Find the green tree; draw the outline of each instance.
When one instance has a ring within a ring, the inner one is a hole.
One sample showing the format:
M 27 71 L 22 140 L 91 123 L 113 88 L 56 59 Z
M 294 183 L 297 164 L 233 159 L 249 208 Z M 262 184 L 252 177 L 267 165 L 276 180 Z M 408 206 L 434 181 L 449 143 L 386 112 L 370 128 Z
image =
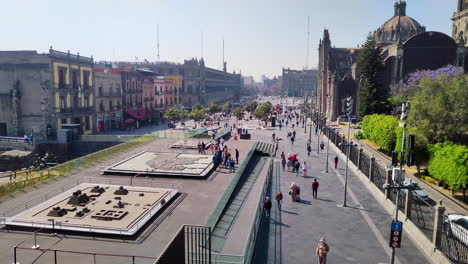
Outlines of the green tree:
M 380 79 L 384 66 L 383 62 L 384 56 L 381 48 L 374 39 L 372 34 L 370 32 L 369 34 L 358 59 L 357 64 L 357 68 L 362 80 L 359 97 L 360 97 L 359 112 L 361 116 L 372 114 L 388 114 L 391 110 L 391 105 L 389 99 L 389 88 L 383 85 Z
M 208 112 L 212 114 L 216 113 L 220 111 L 221 111 L 221 107 L 217 102 L 214 101 L 210 102 L 210 103 L 208 107 Z
M 200 104 L 196 104 L 192 106 L 192 110 L 199 109 L 203 109 L 203 105 L 202 107 Z
M 237 119 L 237 121 L 243 119 L 245 115 L 245 109 L 240 107 L 235 107 L 237 108 L 234 108 L 232 113 Z
M 254 112 L 254 115 L 257 119 L 265 121 L 266 120 L 269 113 L 271 113 L 272 109 L 271 103 L 267 103 L 269 102 L 265 103 L 256 108 Z
M 222 107 L 224 111 L 229 113 L 230 112 L 231 112 L 232 105 L 231 102 L 230 103 L 229 101 L 225 103 Z
M 179 115 L 178 119 L 181 120 L 183 120 L 187 118 L 188 116 L 188 111 L 184 109 L 183 110 L 179 110 L 179 114 L 177 115 Z
M 245 110 L 249 112 L 250 113 L 254 112 L 258 106 L 258 105 L 257 101 L 252 101 L 250 102 L 246 105 Z
M 170 108 L 167 110 L 166 111 L 164 115 L 164 118 L 169 120 L 174 121 L 180 120 L 181 114 L 181 110 L 174 108 Z
M 468 187 L 468 147 L 465 145 L 457 145 L 449 141 L 442 143 L 438 143 L 434 145 L 430 145 L 429 148 L 430 157 L 428 169 L 430 174 L 435 178 L 443 181 L 453 189 L 459 189 L 466 190 Z
M 191 119 L 195 120 L 195 127 L 197 126 L 197 122 L 205 118 L 206 109 L 202 109 L 204 108 L 200 109 L 193 109 L 188 115 Z
M 429 78 L 425 78 L 420 81 L 418 85 L 410 89 L 407 98 L 411 103 L 411 108 L 409 112 L 408 120 L 410 124 L 416 126 L 429 143 L 438 143 L 448 141 L 452 141 L 458 143 L 466 142 L 466 137 L 468 129 L 468 98 L 467 94 L 468 88 L 468 75 L 465 74 L 451 79 L 441 75 L 436 81 Z

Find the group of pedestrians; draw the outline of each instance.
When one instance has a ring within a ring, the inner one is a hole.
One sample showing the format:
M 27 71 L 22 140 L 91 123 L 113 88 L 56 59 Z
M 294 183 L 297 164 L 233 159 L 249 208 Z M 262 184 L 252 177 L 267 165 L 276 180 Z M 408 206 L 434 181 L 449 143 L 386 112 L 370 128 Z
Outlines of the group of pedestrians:
M 231 173 L 235 171 L 235 166 L 236 162 L 238 165 L 239 156 L 239 152 L 237 148 L 235 150 L 235 161 L 234 158 L 228 150 L 228 149 L 227 145 L 224 145 L 223 150 L 219 149 L 219 146 L 217 146 L 218 151 L 216 153 L 213 157 L 213 163 L 214 163 L 216 167 L 218 167 L 222 165 L 229 170 L 230 174 Z

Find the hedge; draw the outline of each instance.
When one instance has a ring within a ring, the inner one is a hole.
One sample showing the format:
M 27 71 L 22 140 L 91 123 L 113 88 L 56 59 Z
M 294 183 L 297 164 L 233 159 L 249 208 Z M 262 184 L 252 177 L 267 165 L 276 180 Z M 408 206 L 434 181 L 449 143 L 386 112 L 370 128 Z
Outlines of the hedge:
M 380 146 L 381 149 L 388 152 L 395 149 L 396 137 L 396 131 L 395 129 L 398 125 L 398 121 L 396 117 L 390 115 L 374 114 L 365 116 L 362 123 L 363 133 L 364 137 L 375 143 Z
M 430 156 L 428 170 L 431 176 L 437 179 L 442 180 L 453 189 L 467 189 L 468 185 L 468 147 L 464 145 L 458 145 L 451 142 L 445 142 L 427 146 Z

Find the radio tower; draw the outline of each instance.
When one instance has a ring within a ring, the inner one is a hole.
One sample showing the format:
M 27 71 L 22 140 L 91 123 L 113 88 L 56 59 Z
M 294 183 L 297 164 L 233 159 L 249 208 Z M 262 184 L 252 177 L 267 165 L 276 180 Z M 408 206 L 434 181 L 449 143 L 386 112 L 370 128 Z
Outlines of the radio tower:
M 157 59 L 159 63 L 160 59 L 160 50 L 159 46 L 160 48 L 159 41 L 159 24 L 157 24 Z
M 307 49 L 306 64 L 306 69 L 308 69 L 309 55 L 309 45 L 310 29 L 310 18 L 308 15 L 308 25 L 307 30 L 308 28 L 307 35 Z

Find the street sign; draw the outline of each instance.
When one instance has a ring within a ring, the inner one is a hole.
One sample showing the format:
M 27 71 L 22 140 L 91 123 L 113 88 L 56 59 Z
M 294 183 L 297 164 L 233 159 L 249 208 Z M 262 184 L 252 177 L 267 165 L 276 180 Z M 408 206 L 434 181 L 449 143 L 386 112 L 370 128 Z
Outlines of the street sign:
M 400 248 L 401 242 L 402 231 L 403 223 L 399 221 L 392 221 L 391 227 L 391 231 L 390 238 L 389 246 L 393 248 Z

